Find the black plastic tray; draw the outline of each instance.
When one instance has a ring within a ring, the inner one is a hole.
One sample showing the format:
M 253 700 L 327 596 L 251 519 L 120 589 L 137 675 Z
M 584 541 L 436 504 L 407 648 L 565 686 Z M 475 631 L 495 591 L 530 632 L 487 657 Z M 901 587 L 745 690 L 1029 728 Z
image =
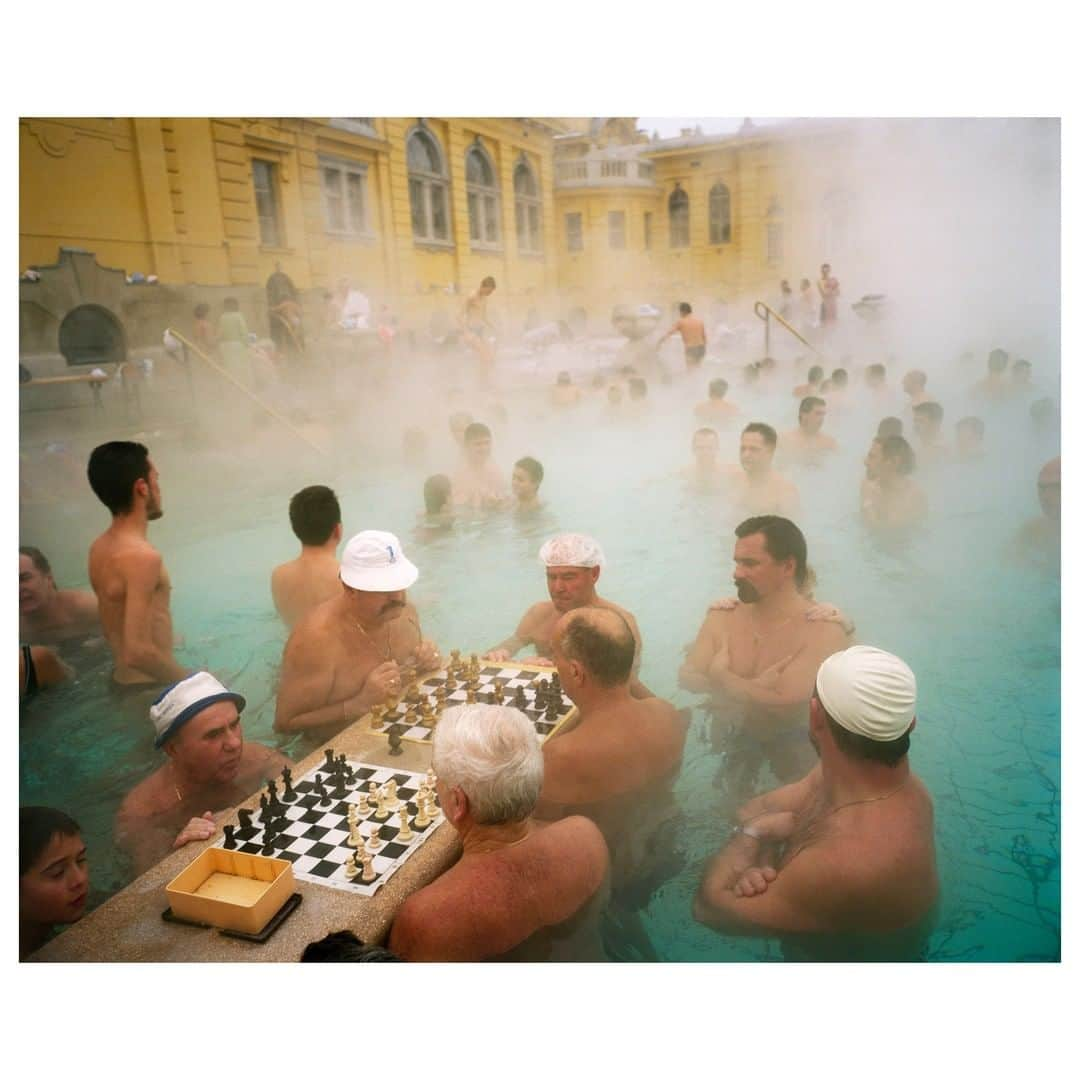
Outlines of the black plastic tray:
M 296 892 L 289 897 L 258 934 L 253 934 L 235 930 L 215 928 L 211 924 L 182 918 L 173 913 L 171 906 L 162 912 L 162 918 L 166 921 L 183 925 L 207 929 L 218 929 L 222 935 L 254 943 L 265 943 L 302 901 L 302 894 Z

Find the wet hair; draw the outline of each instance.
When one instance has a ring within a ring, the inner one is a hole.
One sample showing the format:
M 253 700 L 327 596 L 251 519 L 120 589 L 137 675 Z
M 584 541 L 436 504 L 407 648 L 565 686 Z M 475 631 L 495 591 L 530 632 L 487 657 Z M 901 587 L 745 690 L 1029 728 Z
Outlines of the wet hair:
M 444 474 L 435 474 L 427 478 L 424 483 L 423 492 L 426 512 L 432 514 L 440 512 L 450 498 L 451 492 L 451 479 Z
M 775 561 L 782 561 L 791 558 L 795 560 L 795 585 L 801 589 L 807 580 L 807 547 L 805 536 L 795 523 L 786 518 L 775 515 L 762 515 L 749 518 L 740 523 L 735 530 L 735 535 L 739 540 L 759 533 L 764 536 L 766 550 Z
M 19 809 L 19 873 L 20 877 L 32 867 L 55 835 L 74 836 L 81 834 L 81 829 L 76 821 L 61 811 L 49 807 L 37 806 L 24 806 Z
M 150 472 L 148 448 L 141 443 L 126 441 L 112 441 L 100 445 L 93 450 L 88 463 L 87 474 L 90 485 L 95 494 L 114 515 L 131 511 L 134 500 L 134 484 L 138 479 L 149 480 Z
M 984 422 L 981 418 L 974 416 L 968 416 L 957 421 L 956 426 L 957 430 L 966 429 L 970 431 L 980 439 L 984 436 L 985 428 Z
M 491 432 L 487 425 L 480 422 L 471 422 L 465 429 L 463 438 L 466 443 L 484 438 L 491 439 Z
M 824 707 L 815 687 L 812 696 L 822 710 L 832 737 L 838 748 L 846 757 L 895 767 L 909 751 L 910 739 L 910 729 L 897 739 L 886 741 L 875 740 L 848 730 L 835 721 Z
M 884 439 L 893 436 L 898 436 L 902 435 L 903 427 L 903 421 L 897 417 L 890 416 L 882 419 L 879 423 L 877 431 L 877 438 Z
M 529 455 L 518 460 L 514 465 L 515 469 L 519 468 L 528 474 L 537 488 L 541 485 L 544 475 L 544 470 L 542 464 L 537 460 Z
M 751 422 L 743 429 L 742 434 L 755 433 L 760 434 L 767 445 L 775 449 L 777 442 L 777 434 L 774 428 L 767 424 L 762 422 Z
M 799 414 L 800 418 L 818 407 L 825 407 L 826 403 L 823 398 L 812 396 L 807 396 L 802 399 L 799 408 Z
M 838 368 L 833 371 L 830 379 L 834 387 L 842 387 L 847 385 L 848 381 L 848 372 L 843 368 Z
M 1008 355 L 1006 351 L 999 348 L 996 348 L 989 353 L 988 360 L 988 368 L 990 372 L 999 373 L 1005 371 L 1008 364 Z
M 481 287 L 488 287 L 494 289 L 496 286 L 496 282 L 493 276 L 486 276 L 481 282 Z
M 618 612 L 611 609 L 588 609 L 571 613 L 566 622 L 558 645 L 567 657 L 582 664 L 590 675 L 603 687 L 612 688 L 626 683 L 632 672 L 636 648 L 634 636 L 625 618 Z
M 293 495 L 289 504 L 289 518 L 293 532 L 303 545 L 312 546 L 324 544 L 328 541 L 335 527 L 341 523 L 340 504 L 334 492 L 328 486 L 314 485 L 305 488 Z
M 875 379 L 884 379 L 886 375 L 886 369 L 884 364 L 876 363 L 868 366 L 865 373 L 869 381 L 871 376 Z
M 232 297 L 224 299 L 223 306 L 224 310 L 230 312 L 235 311 L 239 311 L 239 303 L 237 299 Z
M 721 378 L 717 378 L 710 381 L 708 385 L 708 393 L 710 398 L 721 399 L 725 396 L 728 389 L 728 385 L 727 381 Z
M 195 306 L 193 310 L 193 314 L 196 319 L 206 318 L 210 312 L 210 308 L 208 304 L 204 303 L 200 303 Z
M 630 397 L 637 399 L 646 397 L 647 393 L 647 384 L 645 379 L 639 376 L 635 376 L 629 380 L 629 391 Z
M 937 402 L 933 401 L 927 401 L 914 406 L 913 414 L 922 416 L 932 422 L 939 424 L 942 422 L 944 415 L 943 407 Z
M 714 429 L 710 427 L 703 427 L 696 430 L 693 434 L 692 441 L 696 439 L 700 436 L 710 437 L 718 441 L 719 437 L 718 432 Z
M 679 310 L 682 315 L 688 315 L 692 313 L 692 308 L 690 304 L 686 302 L 681 302 L 679 305 Z
M 821 383 L 824 379 L 824 369 L 819 365 L 812 365 L 809 370 L 807 381 L 812 384 Z
M 400 957 L 382 946 L 364 944 L 350 929 L 327 934 L 324 938 L 307 944 L 300 958 L 300 962 L 403 962 Z
M 41 573 L 47 576 L 52 576 L 52 571 L 51 566 L 47 558 L 41 550 L 32 546 L 19 546 L 19 552 L 20 556 L 25 556 L 29 558 L 36 569 Z
M 914 451 L 906 439 L 901 436 L 891 436 L 875 440 L 881 445 L 883 457 L 897 464 L 898 472 L 902 475 L 909 475 L 916 469 L 916 459 Z

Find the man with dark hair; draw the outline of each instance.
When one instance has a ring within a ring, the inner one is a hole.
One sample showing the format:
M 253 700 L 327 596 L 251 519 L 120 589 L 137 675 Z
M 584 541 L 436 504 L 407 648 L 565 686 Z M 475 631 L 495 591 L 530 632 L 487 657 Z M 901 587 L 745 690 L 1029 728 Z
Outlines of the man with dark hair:
M 718 378 L 710 381 L 708 385 L 708 399 L 694 407 L 694 415 L 701 422 L 722 424 L 732 421 L 740 412 L 739 408 L 724 398 L 730 386 L 724 378 Z
M 1020 396 L 1031 392 L 1035 389 L 1032 380 L 1032 366 L 1030 362 L 1024 359 L 1017 359 L 1012 366 L 1009 386 L 1009 396 Z
M 684 347 L 684 358 L 688 371 L 700 366 L 704 358 L 707 344 L 705 325 L 699 317 L 693 315 L 691 304 L 682 301 L 679 305 L 680 317 L 672 326 L 657 342 L 657 348 L 676 332 L 680 334 Z
M 425 509 L 418 517 L 417 527 L 421 538 L 427 532 L 442 532 L 453 526 L 455 514 L 451 504 L 452 486 L 450 478 L 444 474 L 434 474 L 425 480 L 423 490 Z
M 89 548 L 89 579 L 98 600 L 101 625 L 113 655 L 112 684 L 126 693 L 138 693 L 180 680 L 189 672 L 173 657 L 173 632 L 169 604 L 171 584 L 160 553 L 147 541 L 148 522 L 159 519 L 163 513 L 158 473 L 144 445 L 133 442 L 109 442 L 96 447 L 89 458 L 88 477 L 91 487 L 112 514 L 112 524 Z
M 336 552 L 342 536 L 341 509 L 335 493 L 328 487 L 314 484 L 299 491 L 289 501 L 289 517 L 292 530 L 301 544 L 301 551 L 298 557 L 275 568 L 272 573 L 271 588 L 275 608 L 288 629 L 317 605 L 337 595 L 340 590 Z
M 467 426 L 464 433 L 464 446 L 461 466 L 452 478 L 453 500 L 456 505 L 463 505 L 475 509 L 495 509 L 505 506 L 510 498 L 504 472 L 492 461 L 492 437 L 490 429 L 484 423 L 474 422 Z
M 519 512 L 534 512 L 542 509 L 543 505 L 538 498 L 538 491 L 544 477 L 543 465 L 533 457 L 526 456 L 515 462 L 511 478 L 511 490 L 515 500 L 514 509 Z
M 909 405 L 913 408 L 920 403 L 932 401 L 933 399 L 926 390 L 927 376 L 924 371 L 917 369 L 912 369 L 903 376 L 901 387 L 909 399 Z
M 817 365 L 812 365 L 808 372 L 807 382 L 796 386 L 793 391 L 793 396 L 802 399 L 808 396 L 818 395 L 825 378 L 823 366 Z
M 860 490 L 861 513 L 864 522 L 872 528 L 880 530 L 904 529 L 920 522 L 926 517 L 927 503 L 925 494 L 912 477 L 915 467 L 915 455 L 907 441 L 901 436 L 873 439 L 865 464 L 866 474 Z
M 868 366 L 865 371 L 864 376 L 866 387 L 874 397 L 881 398 L 887 394 L 886 375 L 886 368 L 884 364 L 876 363 Z
M 691 449 L 694 462 L 679 471 L 684 486 L 690 490 L 701 493 L 710 493 L 721 489 L 727 481 L 727 473 L 724 467 L 719 464 L 719 435 L 711 426 L 698 429 L 692 434 Z
M 821 432 L 828 411 L 825 399 L 810 395 L 800 402 L 797 427 L 786 432 L 780 438 L 780 456 L 786 461 L 795 461 L 805 464 L 821 464 L 827 454 L 837 449 L 837 440 Z
M 83 590 L 58 589 L 48 559 L 37 547 L 19 546 L 19 636 L 22 641 L 37 644 L 55 644 L 101 633 L 97 598 L 94 593 Z
M 350 929 L 327 934 L 324 938 L 309 943 L 304 949 L 300 958 L 300 962 L 401 962 L 401 958 L 382 946 L 364 944 Z
M 562 615 L 555 627 L 552 643 L 555 662 L 564 691 L 578 708 L 578 722 L 570 729 L 555 735 L 544 744 L 544 781 L 537 813 L 542 819 L 581 814 L 593 819 L 603 833 L 612 857 L 612 887 L 616 894 L 646 871 L 645 858 L 658 821 L 675 816 L 672 789 L 680 771 L 688 724 L 689 711 L 679 712 L 668 702 L 652 696 L 638 699 L 630 693 L 636 641 L 626 620 L 615 609 L 581 608 Z
M 478 289 L 468 295 L 462 310 L 461 321 L 462 339 L 473 351 L 481 362 L 481 375 L 487 377 L 495 358 L 493 329 L 487 315 L 487 300 L 497 287 L 494 277 L 487 276 L 482 281 Z
M 738 823 L 731 841 L 708 864 L 693 904 L 693 918 L 725 934 L 781 937 L 788 959 L 853 961 L 920 959 L 925 949 L 939 888 L 936 866 L 933 807 L 928 791 L 912 771 L 907 758 L 910 734 L 915 727 L 916 681 L 909 667 L 899 658 L 876 648 L 855 646 L 827 657 L 816 673 L 809 709 L 809 737 L 821 761 L 800 780 L 753 799 L 737 811 Z
M 714 703 L 713 741 L 716 748 L 732 742 L 733 756 L 745 774 L 742 784 L 750 785 L 766 759 L 779 779 L 790 779 L 803 773 L 809 759 L 801 722 L 820 661 L 847 645 L 844 629 L 835 622 L 807 620 L 806 614 L 814 602 L 805 595 L 808 573 L 806 540 L 797 526 L 786 518 L 769 515 L 746 519 L 735 529 L 734 578 L 740 604 L 729 610 L 710 609 L 679 673 L 680 685 L 694 692 L 711 694 Z M 728 727 L 739 733 L 733 740 Z
M 913 406 L 913 430 L 919 458 L 922 463 L 939 463 L 949 455 L 950 451 L 942 437 L 942 430 L 944 415 L 943 407 L 937 401 L 926 401 Z
M 751 422 L 743 430 L 740 440 L 740 466 L 728 466 L 727 474 L 731 485 L 731 496 L 736 513 L 761 514 L 773 513 L 795 517 L 800 509 L 799 495 L 794 485 L 772 467 L 777 444 L 777 434 L 770 425 L 759 422 Z
M 876 437 L 883 440 L 895 436 L 902 436 L 903 432 L 903 421 L 897 417 L 890 416 L 884 418 L 879 422 Z
M 998 347 L 989 353 L 987 365 L 987 375 L 972 388 L 973 395 L 984 400 L 1001 400 L 1009 396 L 1012 390 L 1007 378 L 1008 358 L 1008 353 Z
M 955 461 L 966 462 L 982 460 L 984 456 L 984 441 L 985 425 L 981 418 L 974 416 L 962 417 L 956 424 Z

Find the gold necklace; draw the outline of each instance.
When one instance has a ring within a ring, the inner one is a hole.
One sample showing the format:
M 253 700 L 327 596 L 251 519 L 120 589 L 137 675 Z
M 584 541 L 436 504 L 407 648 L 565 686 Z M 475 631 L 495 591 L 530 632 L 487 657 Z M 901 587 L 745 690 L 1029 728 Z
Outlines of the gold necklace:
M 375 640 L 366 630 L 359 621 L 354 620 L 354 625 L 372 645 L 378 653 L 379 647 Z M 391 648 L 388 632 L 385 650 L 385 658 L 388 662 L 391 657 Z
M 910 778 L 910 774 L 896 788 L 884 794 L 848 802 L 834 808 L 827 813 L 824 817 L 828 817 L 842 809 L 855 805 L 885 800 L 890 798 L 901 790 L 906 784 Z

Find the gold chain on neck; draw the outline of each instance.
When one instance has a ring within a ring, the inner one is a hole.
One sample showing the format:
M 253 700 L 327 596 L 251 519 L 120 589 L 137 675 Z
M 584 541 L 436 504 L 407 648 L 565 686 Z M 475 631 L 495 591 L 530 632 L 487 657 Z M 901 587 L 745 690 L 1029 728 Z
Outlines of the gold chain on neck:
M 824 816 L 828 817 L 842 809 L 855 805 L 885 800 L 890 798 L 901 790 L 907 783 L 910 778 L 910 773 L 896 788 L 884 794 L 851 801 L 835 807 Z

